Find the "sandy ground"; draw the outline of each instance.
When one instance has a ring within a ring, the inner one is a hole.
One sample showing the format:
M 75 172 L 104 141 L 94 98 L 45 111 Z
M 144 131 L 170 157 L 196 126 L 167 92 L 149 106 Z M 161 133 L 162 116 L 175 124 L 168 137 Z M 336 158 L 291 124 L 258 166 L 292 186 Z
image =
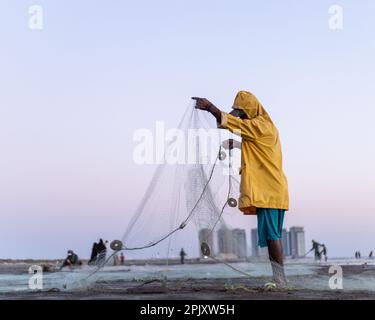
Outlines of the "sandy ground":
M 68 300 L 116 299 L 135 300 L 177 300 L 181 299 L 198 300 L 261 300 L 265 299 L 276 300 L 291 300 L 320 299 L 329 300 L 366 299 L 375 300 L 375 291 L 365 291 L 332 290 L 328 289 L 322 290 L 317 290 L 298 288 L 292 284 L 306 281 L 306 277 L 298 276 L 289 278 L 292 287 L 284 289 L 265 290 L 263 285 L 270 280 L 265 277 L 258 277 L 250 279 L 245 278 L 225 279 L 202 279 L 170 280 L 166 281 L 156 280 L 147 282 L 137 281 L 127 281 L 119 280 L 107 282 L 98 282 L 89 288 L 71 291 L 64 291 L 54 290 L 34 292 L 0 293 L 0 299 L 14 300 L 17 299 L 48 299 L 55 300 L 59 299 Z M 345 266 L 344 271 L 347 276 L 358 276 L 369 277 L 368 279 L 373 281 L 375 270 L 364 270 L 359 266 Z M 327 267 L 320 267 L 318 274 L 327 275 Z M 313 277 L 309 281 L 314 281 Z
M 17 299 L 25 299 L 30 300 L 39 299 L 58 300 L 56 299 L 71 300 L 114 299 L 137 300 L 177 300 L 181 299 L 194 300 L 277 300 L 323 299 L 327 300 L 366 299 L 375 300 L 375 293 L 366 291 L 318 290 L 296 289 L 283 289 L 268 291 L 263 288 L 260 284 L 251 284 L 248 280 L 240 279 L 232 279 L 230 285 L 224 280 L 191 280 L 181 281 L 156 282 L 143 285 L 138 283 L 117 281 L 113 283 L 100 283 L 93 287 L 86 290 L 70 291 L 60 291 L 16 293 L 0 294 L 0 299 L 12 300 Z

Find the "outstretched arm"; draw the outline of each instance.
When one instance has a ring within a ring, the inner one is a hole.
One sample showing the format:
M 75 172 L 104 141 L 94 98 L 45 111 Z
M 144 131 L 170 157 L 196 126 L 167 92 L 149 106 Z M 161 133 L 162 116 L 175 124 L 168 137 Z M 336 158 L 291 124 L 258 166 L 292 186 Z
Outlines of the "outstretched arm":
M 194 97 L 191 98 L 197 102 L 195 108 L 201 110 L 208 111 L 216 118 L 219 128 L 226 129 L 240 136 L 244 139 L 249 141 L 253 141 L 258 139 L 267 135 L 271 136 L 275 134 L 274 128 L 271 122 L 266 120 L 261 117 L 256 117 L 252 119 L 241 119 L 231 114 L 224 113 L 214 105 L 208 100 L 204 98 Z
M 216 119 L 218 123 L 221 123 L 221 118 L 222 118 L 221 114 L 221 110 L 219 109 L 213 104 L 208 100 L 204 98 L 194 97 L 191 98 L 196 101 L 196 105 L 195 108 L 198 109 L 210 112 Z

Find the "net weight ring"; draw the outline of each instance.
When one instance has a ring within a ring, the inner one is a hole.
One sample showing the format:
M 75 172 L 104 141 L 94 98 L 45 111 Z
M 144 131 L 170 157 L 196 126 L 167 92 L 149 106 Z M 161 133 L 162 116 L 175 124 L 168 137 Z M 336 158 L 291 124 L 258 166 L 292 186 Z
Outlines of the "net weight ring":
M 229 198 L 228 201 L 228 205 L 231 207 L 237 207 L 237 200 L 233 198 Z
M 224 160 L 225 160 L 227 155 L 226 154 L 224 151 L 220 151 L 218 156 L 219 160 L 223 161 Z
M 110 244 L 110 248 L 114 251 L 119 251 L 123 249 L 123 245 L 121 241 L 119 240 L 113 240 Z
M 210 247 L 206 242 L 202 242 L 201 245 L 201 252 L 203 256 L 208 257 L 210 256 L 211 252 Z

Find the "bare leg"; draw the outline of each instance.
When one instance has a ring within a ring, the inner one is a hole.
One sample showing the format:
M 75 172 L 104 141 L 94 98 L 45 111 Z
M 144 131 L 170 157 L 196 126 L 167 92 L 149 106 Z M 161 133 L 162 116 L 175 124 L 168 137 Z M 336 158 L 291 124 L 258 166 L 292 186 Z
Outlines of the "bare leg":
M 281 240 L 267 240 L 268 249 L 270 260 L 273 261 L 277 262 L 279 265 L 283 265 L 283 250 Z
M 269 256 L 272 268 L 274 280 L 279 284 L 284 285 L 286 284 L 286 279 L 284 271 L 283 262 L 283 251 L 282 244 L 281 240 L 267 240 L 267 241 Z

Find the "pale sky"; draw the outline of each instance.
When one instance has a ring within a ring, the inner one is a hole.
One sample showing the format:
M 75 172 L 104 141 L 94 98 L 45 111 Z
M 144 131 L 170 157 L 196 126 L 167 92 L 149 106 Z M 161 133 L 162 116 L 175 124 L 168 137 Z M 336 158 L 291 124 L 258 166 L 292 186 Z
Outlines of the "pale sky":
M 330 256 L 352 256 L 355 250 L 361 250 L 364 256 L 375 247 L 375 152 L 374 147 L 375 57 L 375 4 L 374 0 L 348 1 L 299 1 L 295 0 L 241 1 L 106 1 L 102 0 L 18 1 L 7 0 L 0 3 L 0 37 L 1 41 L 0 76 L 0 216 L 0 258 L 61 258 L 70 247 L 87 258 L 92 242 L 98 237 L 112 239 L 121 237 L 150 180 L 154 167 L 136 165 L 133 160 L 133 132 L 141 127 L 153 129 L 157 120 L 164 120 L 171 128 L 177 125 L 192 96 L 205 96 L 223 110 L 229 110 L 237 90 L 248 90 L 257 95 L 278 126 L 282 141 L 285 171 L 288 177 L 291 197 L 286 226 L 301 225 L 305 227 L 307 247 L 313 239 L 326 243 Z M 339 4 L 344 8 L 344 30 L 334 31 L 328 27 L 330 5 Z M 44 22 L 42 30 L 31 30 L 28 25 L 30 5 L 43 6 Z

